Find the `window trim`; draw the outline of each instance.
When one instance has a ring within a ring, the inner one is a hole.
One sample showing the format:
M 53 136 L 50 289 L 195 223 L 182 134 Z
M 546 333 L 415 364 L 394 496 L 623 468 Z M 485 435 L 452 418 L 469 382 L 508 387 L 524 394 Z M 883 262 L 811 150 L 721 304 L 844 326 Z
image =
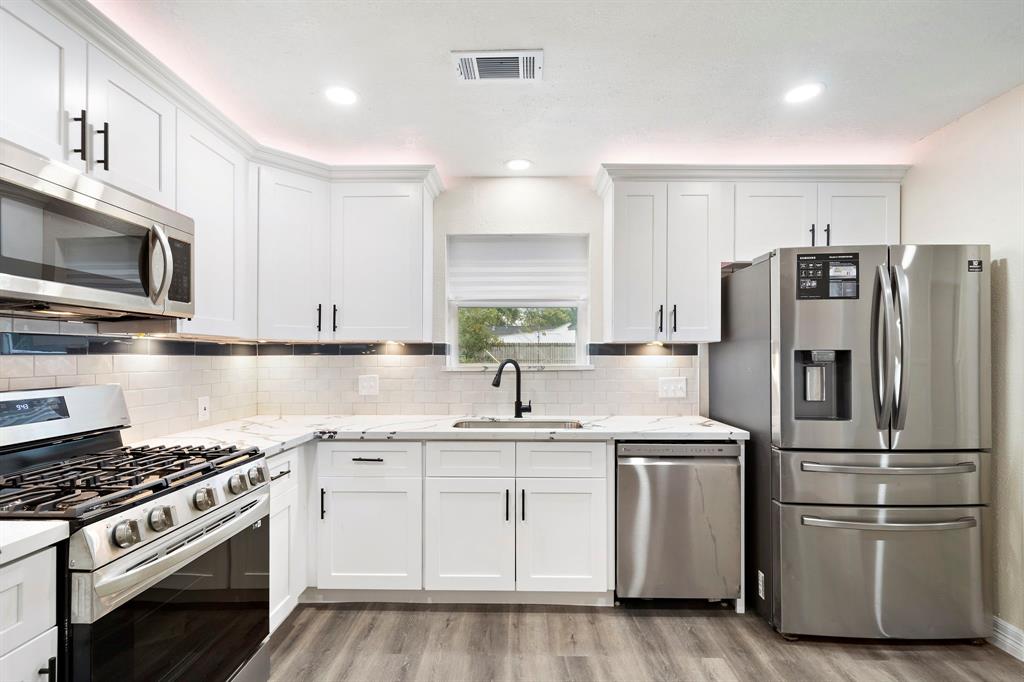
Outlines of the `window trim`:
M 461 363 L 457 360 L 459 356 L 458 335 L 458 307 L 572 307 L 577 309 L 576 362 L 572 364 L 532 365 L 521 364 L 521 369 L 525 371 L 561 371 L 593 369 L 588 354 L 590 321 L 589 312 L 589 299 L 584 298 L 568 300 L 564 299 L 467 299 L 448 299 L 446 310 L 446 331 L 449 347 L 446 369 L 454 371 L 479 371 L 495 370 L 499 363 Z

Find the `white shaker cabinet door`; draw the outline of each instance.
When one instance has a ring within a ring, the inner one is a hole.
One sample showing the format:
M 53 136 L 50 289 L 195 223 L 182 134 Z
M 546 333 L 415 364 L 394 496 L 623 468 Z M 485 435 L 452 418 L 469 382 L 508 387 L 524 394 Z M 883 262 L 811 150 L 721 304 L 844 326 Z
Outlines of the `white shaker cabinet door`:
M 270 514 L 270 625 L 271 632 L 287 618 L 297 603 L 303 580 L 301 558 L 304 554 L 302 544 L 305 539 L 300 530 L 299 519 L 300 517 L 297 486 L 279 493 L 271 489 Z
M 85 152 L 72 150 L 81 148 L 83 123 L 75 120 L 86 107 L 87 59 L 87 44 L 84 39 L 33 2 L 21 0 L 0 3 L 0 136 L 47 158 L 65 163 L 81 170 L 85 168 Z
M 91 134 L 90 174 L 100 180 L 167 207 L 174 208 L 175 196 L 175 125 L 176 109 L 172 103 L 101 51 L 90 45 L 88 52 L 88 111 Z
M 607 589 L 608 546 L 607 487 L 606 479 L 537 478 L 517 480 L 516 585 L 518 591 L 573 591 L 602 592 Z
M 415 183 L 376 183 L 352 182 L 335 185 L 331 191 L 332 216 L 331 221 L 331 329 L 336 340 L 374 340 L 419 341 L 424 339 L 424 206 L 422 185 Z
M 736 184 L 735 229 L 735 258 L 739 261 L 749 261 L 776 248 L 802 246 L 825 245 L 823 226 L 817 226 L 817 184 L 792 182 L 742 182 Z
M 319 481 L 322 509 L 319 529 L 317 586 L 322 589 L 421 589 L 422 583 L 422 478 L 321 477 Z
M 58 627 L 52 627 L 28 642 L 0 658 L 0 679 L 4 682 L 49 682 L 47 671 L 51 668 L 56 671 L 59 679 L 61 672 L 58 668 L 56 659 L 58 655 Z
M 424 588 L 432 590 L 515 590 L 515 478 L 427 478 L 425 506 L 425 565 Z
M 231 337 L 250 338 L 256 336 L 256 236 L 247 219 L 248 162 L 237 150 L 179 110 L 177 122 L 177 210 L 195 220 L 195 316 L 190 320 L 180 322 L 184 333 Z
M 818 225 L 823 231 L 819 232 L 819 245 L 841 246 L 850 245 L 894 244 L 900 243 L 900 183 L 820 183 L 818 187 Z
M 666 338 L 672 342 L 685 343 L 711 342 L 720 340 L 721 263 L 733 261 L 733 184 L 718 182 L 674 182 L 668 184 L 668 196 L 666 242 Z
M 611 291 L 604 294 L 609 297 L 611 309 L 607 311 L 612 322 L 605 340 L 620 342 L 647 342 L 664 339 L 665 319 L 665 275 L 666 183 L 650 182 L 624 182 L 615 184 L 612 235 L 604 248 L 609 250 L 604 264 L 611 274 Z
M 327 182 L 318 179 L 286 171 L 266 167 L 259 167 L 259 216 L 258 321 L 259 339 L 314 341 L 323 338 L 320 331 L 330 329 L 330 312 L 326 310 L 329 276 L 329 199 Z

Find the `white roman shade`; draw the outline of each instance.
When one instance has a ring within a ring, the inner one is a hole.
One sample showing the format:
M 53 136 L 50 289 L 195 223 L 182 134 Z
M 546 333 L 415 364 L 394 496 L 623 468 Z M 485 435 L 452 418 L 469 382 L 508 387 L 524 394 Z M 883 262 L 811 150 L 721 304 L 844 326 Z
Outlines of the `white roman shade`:
M 520 235 L 452 235 L 448 236 L 447 271 L 447 292 L 450 300 L 509 301 L 570 301 L 587 299 L 589 290 L 588 239 L 586 235 Z

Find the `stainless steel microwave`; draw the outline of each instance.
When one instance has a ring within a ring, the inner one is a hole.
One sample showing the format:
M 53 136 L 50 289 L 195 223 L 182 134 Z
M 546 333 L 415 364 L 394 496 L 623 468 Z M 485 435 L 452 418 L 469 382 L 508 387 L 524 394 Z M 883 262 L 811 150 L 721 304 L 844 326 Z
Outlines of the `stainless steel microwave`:
M 31 317 L 88 320 L 120 320 L 189 318 L 194 314 L 194 222 L 188 217 L 99 182 L 67 166 L 41 158 L 0 139 L 0 313 Z

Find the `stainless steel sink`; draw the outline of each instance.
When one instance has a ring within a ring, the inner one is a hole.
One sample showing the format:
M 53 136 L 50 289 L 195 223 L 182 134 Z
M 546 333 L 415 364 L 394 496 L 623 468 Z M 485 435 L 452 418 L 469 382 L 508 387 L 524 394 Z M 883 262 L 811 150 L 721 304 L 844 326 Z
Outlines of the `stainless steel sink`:
M 573 420 L 510 419 L 471 419 L 458 421 L 453 424 L 453 428 L 472 429 L 547 429 L 552 430 L 579 429 L 583 426 L 581 422 Z

